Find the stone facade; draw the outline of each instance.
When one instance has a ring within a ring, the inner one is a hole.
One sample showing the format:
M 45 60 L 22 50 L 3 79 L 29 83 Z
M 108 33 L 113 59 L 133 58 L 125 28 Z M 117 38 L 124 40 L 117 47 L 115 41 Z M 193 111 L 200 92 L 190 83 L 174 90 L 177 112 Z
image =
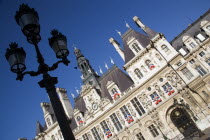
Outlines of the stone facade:
M 79 49 L 74 49 L 78 60 L 78 65 L 82 73 L 86 75 L 87 79 L 82 75 L 84 83 L 79 96 L 75 100 L 75 105 L 72 118 L 72 108 L 64 91 L 58 88 L 58 92 L 64 100 L 62 102 L 65 110 L 69 119 L 72 119 L 71 127 L 77 140 L 157 140 L 166 139 L 177 140 L 198 137 L 205 135 L 204 131 L 210 127 L 210 38 L 210 11 L 208 11 L 193 23 L 173 40 L 168 43 L 163 34 L 157 33 L 145 25 L 136 17 L 133 18 L 136 23 L 147 35 L 144 35 L 130 29 L 122 36 L 124 51 L 118 42 L 110 37 L 110 42 L 116 49 L 119 54 L 125 62 L 124 69 L 128 75 L 115 66 L 109 69 L 106 73 L 101 76 L 97 75 L 90 65 L 89 61 L 82 55 Z M 42 127 L 38 122 L 37 126 L 37 135 L 34 140 L 62 140 L 62 136 L 55 118 L 49 104 L 42 103 L 43 110 L 45 115 L 46 125 Z M 51 121 L 50 126 L 47 121 L 48 117 Z

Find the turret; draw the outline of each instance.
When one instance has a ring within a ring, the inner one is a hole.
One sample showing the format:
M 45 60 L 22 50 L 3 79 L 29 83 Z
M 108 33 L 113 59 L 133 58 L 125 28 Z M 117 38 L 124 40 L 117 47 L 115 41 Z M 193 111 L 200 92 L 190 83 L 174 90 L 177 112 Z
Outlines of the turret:
M 87 83 L 91 85 L 99 88 L 99 84 L 98 80 L 99 76 L 95 73 L 95 71 L 90 64 L 88 59 L 86 59 L 79 49 L 75 47 L 74 53 L 76 56 L 78 68 L 79 68 L 82 74 L 81 78 L 82 78 L 84 84 L 88 84 Z

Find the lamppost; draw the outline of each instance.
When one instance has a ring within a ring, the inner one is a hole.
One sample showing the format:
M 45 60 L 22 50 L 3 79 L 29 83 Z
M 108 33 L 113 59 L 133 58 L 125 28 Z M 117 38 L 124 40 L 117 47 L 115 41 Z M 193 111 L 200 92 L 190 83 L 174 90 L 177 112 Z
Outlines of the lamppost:
M 52 77 L 47 73 L 56 69 L 61 62 L 67 66 L 70 62 L 67 58 L 69 52 L 67 46 L 67 40 L 65 36 L 56 30 L 51 31 L 52 36 L 49 40 L 49 44 L 55 53 L 57 58 L 61 59 L 52 65 L 51 67 L 46 64 L 42 55 L 39 49 L 38 44 L 41 39 L 40 32 L 39 16 L 38 15 L 34 8 L 30 8 L 27 4 L 23 4 L 19 6 L 19 11 L 16 12 L 15 18 L 18 24 L 21 28 L 23 33 L 26 37 L 28 42 L 34 46 L 36 51 L 37 59 L 39 65 L 37 71 L 31 71 L 23 72 L 26 68 L 25 64 L 25 60 L 26 54 L 23 48 L 18 48 L 18 43 L 11 43 L 9 48 L 7 50 L 5 56 L 9 63 L 11 67 L 11 71 L 17 74 L 16 80 L 22 81 L 23 77 L 27 74 L 31 76 L 37 76 L 41 74 L 43 75 L 43 79 L 40 81 L 38 83 L 41 88 L 45 88 L 47 92 L 51 102 L 57 121 L 62 133 L 65 140 L 76 140 L 69 125 L 70 121 L 68 121 L 62 105 L 60 101 L 56 92 L 55 84 L 57 84 L 57 77 Z

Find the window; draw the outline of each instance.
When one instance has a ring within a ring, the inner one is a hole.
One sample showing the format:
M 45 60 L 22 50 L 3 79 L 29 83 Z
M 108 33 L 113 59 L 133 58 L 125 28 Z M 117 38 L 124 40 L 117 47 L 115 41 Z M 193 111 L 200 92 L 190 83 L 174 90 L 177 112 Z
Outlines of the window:
M 136 97 L 132 99 L 131 102 L 140 116 L 142 116 L 145 112 L 145 111 Z
M 51 124 L 50 118 L 46 118 L 48 119 L 46 120 L 49 127 Z
M 135 51 L 137 53 L 141 50 L 137 43 L 133 43 L 132 46 L 132 47 Z
M 201 41 L 201 42 L 205 40 L 206 38 L 200 33 L 195 36 Z
M 110 117 L 114 125 L 118 132 L 119 131 L 122 129 L 122 126 L 119 121 L 115 113 L 113 113 Z
M 193 42 L 192 42 L 189 44 L 191 48 L 195 48 L 196 46 L 197 45 Z
M 112 134 L 106 122 L 104 121 L 106 120 L 103 121 L 100 123 L 105 135 L 106 135 L 107 139 L 108 138 L 112 136 Z
M 186 66 L 185 68 L 184 68 L 181 70 L 183 74 L 184 76 L 185 74 L 185 77 L 189 80 L 194 76 L 189 70 Z
M 150 96 L 153 101 L 156 105 L 160 103 L 161 101 L 162 103 L 162 100 L 159 95 L 155 92 L 150 95 Z
M 146 60 L 145 63 L 151 71 L 153 68 L 155 68 L 154 64 L 152 64 L 150 60 Z
M 88 136 L 86 135 L 88 134 L 85 134 L 83 135 L 82 136 L 84 140 L 89 140 Z
M 157 130 L 153 124 L 148 127 L 148 128 L 152 134 L 154 138 L 155 137 L 159 135 L 159 134 Z
M 145 140 L 145 139 L 142 134 L 141 132 L 137 134 L 136 135 L 137 140 Z
M 205 61 L 210 67 L 210 58 L 206 59 L 206 61 Z
M 202 94 L 206 96 L 204 97 L 209 97 L 209 95 L 204 91 L 202 91 Z
M 95 127 L 92 129 L 91 130 L 95 140 L 101 140 L 101 139 Z
M 144 76 L 143 75 L 139 69 L 135 69 L 134 71 L 137 77 L 140 79 Z
M 51 137 L 52 140 L 55 140 L 55 136 L 53 134 Z
M 203 76 L 208 73 L 200 66 L 196 66 L 195 68 L 200 75 Z
M 173 93 L 174 93 L 174 91 L 171 85 L 167 82 L 167 83 L 162 86 L 166 94 L 170 95 L 169 96 Z
M 169 50 L 170 51 L 168 47 L 166 45 L 162 45 L 162 47 L 161 45 L 162 51 L 163 49 L 166 54 Z
M 80 116 L 77 116 L 77 121 L 79 125 L 83 123 L 83 121 Z
M 115 99 L 115 100 L 119 98 L 120 96 L 120 95 L 116 89 L 117 88 L 114 88 L 111 90 L 113 99 Z
M 113 95 L 116 93 L 117 93 L 116 87 L 115 89 L 114 87 L 111 91 Z
M 125 105 L 124 106 L 120 108 L 120 109 L 124 116 L 126 120 L 129 124 L 134 121 L 134 120 L 130 113 Z
M 179 67 L 183 64 L 180 62 L 178 62 L 177 65 Z
M 205 54 L 202 50 L 199 54 L 202 58 Z
M 195 62 L 194 59 L 191 59 L 189 62 L 192 64 L 196 63 Z

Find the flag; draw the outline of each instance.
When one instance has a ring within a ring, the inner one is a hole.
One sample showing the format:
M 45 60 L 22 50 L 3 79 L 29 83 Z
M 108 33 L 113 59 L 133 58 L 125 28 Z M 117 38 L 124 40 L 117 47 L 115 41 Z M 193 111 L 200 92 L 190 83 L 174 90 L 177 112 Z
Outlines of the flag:
M 133 117 L 129 114 L 127 114 L 126 117 L 127 122 L 130 123 L 134 121 Z
M 129 28 L 130 28 L 129 24 L 125 21 L 126 27 Z
M 105 61 L 105 66 L 108 70 L 109 69 L 107 63 Z
M 100 66 L 99 65 L 100 73 L 103 74 L 103 72 Z
M 72 92 L 71 95 L 74 99 L 75 97 L 75 96 Z
M 116 30 L 117 33 L 121 36 L 122 35 L 120 31 Z
M 113 63 L 114 65 L 114 62 L 112 58 L 110 57 L 112 65 Z
M 109 129 L 105 129 L 105 134 L 107 138 L 111 137 L 112 135 L 111 131 Z

